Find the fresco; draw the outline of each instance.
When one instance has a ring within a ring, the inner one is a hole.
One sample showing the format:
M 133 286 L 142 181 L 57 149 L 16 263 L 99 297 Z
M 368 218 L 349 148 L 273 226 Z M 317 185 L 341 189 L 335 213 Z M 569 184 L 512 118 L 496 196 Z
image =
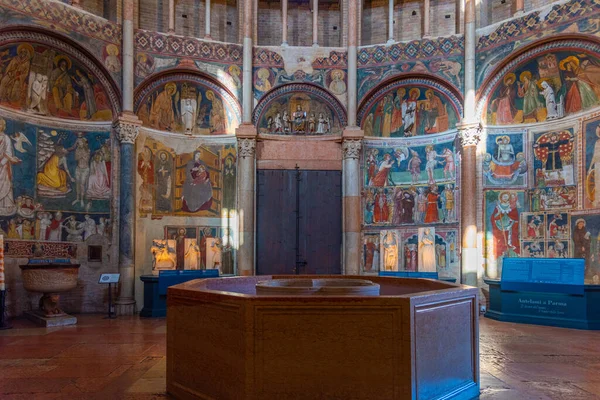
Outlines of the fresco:
M 568 258 L 572 257 L 570 249 L 571 229 L 571 222 L 570 214 L 566 213 L 521 213 L 521 257 L 548 258 Z
M 597 261 L 600 260 L 600 214 L 594 213 L 578 213 L 571 215 L 571 226 L 573 249 L 572 257 L 585 259 L 585 284 L 600 284 L 600 263 Z
M 364 111 L 361 111 L 361 126 L 366 136 L 385 137 L 411 137 L 444 132 L 454 128 L 459 119 L 457 112 L 444 93 L 430 87 L 414 85 L 398 86 L 392 90 L 377 95 L 377 100 Z
M 486 152 L 483 157 L 483 166 L 482 170 L 484 179 L 484 187 L 527 187 L 528 155 L 524 148 L 526 147 L 525 132 L 513 133 L 494 133 L 487 131 Z
M 42 127 L 0 118 L 0 234 L 4 234 L 8 239 L 37 240 L 79 242 L 97 234 L 110 237 L 111 233 L 110 211 L 112 154 L 109 132 L 76 132 Z
M 575 142 L 575 136 L 572 128 L 562 130 L 534 133 L 532 141 L 534 177 L 535 188 L 558 187 L 572 185 L 576 185 L 576 165 Z
M 142 147 L 138 149 L 137 169 L 139 186 L 138 207 L 141 216 L 167 216 L 171 215 L 190 216 L 221 217 L 222 208 L 230 210 L 234 209 L 235 201 L 235 186 L 236 172 L 235 168 L 236 154 L 235 145 L 213 144 L 189 146 L 189 152 L 178 152 L 162 143 L 158 140 L 148 136 L 144 142 Z
M 280 134 L 289 135 L 314 135 L 341 134 L 343 127 L 330 106 L 316 97 L 311 96 L 307 93 L 294 93 L 281 96 L 269 104 L 258 123 L 258 128 L 260 133 Z
M 595 107 L 600 104 L 600 58 L 593 54 L 579 51 L 569 51 L 565 50 L 542 53 L 528 59 L 509 72 L 505 73 L 495 89 L 490 96 L 487 105 L 487 124 L 492 125 L 505 125 L 540 122 L 557 119 Z
M 144 126 L 164 131 L 183 133 L 191 135 L 212 135 L 233 134 L 240 123 L 239 109 L 235 108 L 235 100 L 229 95 L 225 94 L 223 90 L 212 84 L 203 84 L 202 78 L 196 81 L 190 80 L 180 80 L 161 82 L 156 86 L 146 90 L 136 98 L 137 117 L 142 121 Z
M 521 242 L 520 213 L 528 211 L 527 198 L 524 190 L 486 190 L 484 193 L 484 221 L 485 243 L 485 254 L 488 269 L 491 268 L 498 270 L 498 276 L 501 276 L 502 261 L 504 257 L 516 257 L 521 255 Z
M 401 245 L 399 234 L 397 230 L 382 230 L 380 233 L 380 270 L 388 272 L 399 271 L 399 252 Z
M 362 273 L 376 273 L 379 271 L 380 263 L 380 233 L 363 233 L 363 244 Z
M 550 187 L 530 189 L 528 192 L 530 208 L 532 212 L 559 210 L 571 210 L 577 208 L 577 193 L 578 189 L 576 185 L 568 186 Z
M 583 129 L 583 136 L 584 140 L 583 145 L 584 152 L 583 156 L 584 158 L 583 164 L 584 168 L 583 175 L 584 201 L 583 208 L 600 208 L 600 196 L 596 196 L 595 189 L 600 186 L 600 117 L 584 122 Z
M 29 43 L 16 43 L 0 47 L 0 105 L 30 113 L 69 119 L 100 121 L 112 121 L 112 112 L 108 97 L 98 79 L 92 75 L 88 69 L 68 55 L 46 46 Z

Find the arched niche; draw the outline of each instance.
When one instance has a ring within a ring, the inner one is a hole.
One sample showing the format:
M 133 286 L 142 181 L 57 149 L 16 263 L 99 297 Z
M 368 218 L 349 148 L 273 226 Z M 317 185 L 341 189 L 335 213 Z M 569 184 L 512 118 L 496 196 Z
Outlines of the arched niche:
M 116 85 L 108 73 L 84 50 L 69 40 L 43 31 L 27 29 L 29 31 L 11 30 L 0 32 L 0 106 L 9 109 L 34 115 L 40 118 L 51 118 L 92 122 L 105 121 L 112 121 L 120 111 L 120 95 Z
M 462 100 L 459 94 L 449 87 L 436 80 L 423 77 L 408 77 L 404 78 L 396 78 L 382 84 L 367 95 L 359 107 L 357 118 L 367 137 L 408 137 L 440 133 L 452 130 L 460 120 L 462 113 Z
M 498 126 L 541 123 L 546 121 L 559 120 L 568 116 L 583 113 L 600 106 L 600 44 L 585 38 L 573 38 L 554 40 L 528 47 L 495 70 L 484 84 L 478 100 L 477 113 L 488 126 Z
M 171 72 L 151 78 L 147 81 L 142 83 L 136 91 L 134 102 L 135 112 L 146 127 L 165 131 L 195 135 L 213 135 L 234 134 L 241 121 L 241 107 L 233 95 L 227 90 L 207 76 L 192 72 Z
M 341 135 L 342 131 L 347 124 L 347 119 L 345 111 L 338 99 L 327 91 L 315 85 L 303 83 L 294 83 L 276 87 L 263 97 L 254 110 L 253 121 L 259 133 L 264 134 L 295 135 Z

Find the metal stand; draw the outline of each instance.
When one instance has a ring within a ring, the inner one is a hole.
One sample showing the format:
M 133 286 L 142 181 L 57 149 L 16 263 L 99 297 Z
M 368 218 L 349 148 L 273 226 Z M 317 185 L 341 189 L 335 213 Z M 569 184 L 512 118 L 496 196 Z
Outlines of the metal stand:
M 108 316 L 104 318 L 107 319 L 114 319 L 116 318 L 116 314 L 112 311 L 113 306 L 112 303 L 112 285 L 110 282 L 108 285 Z
M 302 181 L 300 169 L 296 163 L 296 211 L 295 209 L 296 217 L 296 237 L 295 258 L 296 258 L 294 271 L 296 275 L 300 274 L 302 268 L 306 266 L 307 262 L 302 259 L 300 252 L 300 219 L 302 218 L 300 212 L 300 182 Z
M 12 326 L 8 324 L 8 322 L 5 316 L 6 295 L 6 291 L 2 290 L 1 292 L 0 290 L 0 330 L 3 330 L 12 328 Z

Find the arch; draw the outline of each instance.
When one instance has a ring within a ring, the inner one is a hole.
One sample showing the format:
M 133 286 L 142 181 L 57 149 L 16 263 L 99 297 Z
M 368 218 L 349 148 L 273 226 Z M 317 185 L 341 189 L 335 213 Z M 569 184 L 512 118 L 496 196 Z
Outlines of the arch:
M 254 110 L 252 119 L 253 123 L 260 131 L 263 120 L 276 104 L 289 97 L 298 96 L 304 96 L 311 101 L 315 102 L 314 109 L 321 110 L 330 114 L 333 119 L 332 127 L 335 126 L 339 128 L 339 132 L 334 132 L 333 127 L 330 133 L 337 133 L 341 134 L 341 130 L 347 125 L 347 117 L 344 107 L 337 98 L 328 91 L 316 85 L 309 83 L 290 83 L 284 85 L 278 86 L 272 89 L 263 96 Z
M 478 93 L 476 110 L 476 114 L 488 125 L 511 125 L 525 123 L 538 123 L 595 108 L 600 105 L 600 73 L 596 82 L 589 86 L 595 94 L 584 104 L 578 109 L 573 103 L 569 104 L 566 91 L 567 83 L 564 77 L 567 73 L 564 61 L 571 56 L 577 58 L 578 69 L 575 73 L 586 72 L 579 68 L 579 64 L 587 59 L 592 65 L 595 72 L 600 71 L 600 41 L 589 36 L 575 35 L 563 35 L 559 38 L 553 38 L 537 41 L 521 49 L 492 71 L 482 85 L 483 89 Z M 523 90 L 518 94 L 519 85 L 524 85 L 524 80 L 532 82 L 538 88 L 531 93 L 537 93 L 538 101 L 532 102 L 538 104 L 540 110 L 534 114 L 526 112 L 522 105 L 512 103 L 519 99 L 519 103 L 524 102 L 526 94 Z M 556 103 L 556 116 L 554 116 L 554 105 L 549 113 L 546 102 L 553 98 L 547 90 L 548 97 L 541 95 L 544 80 L 552 90 L 552 94 Z M 493 108 L 489 107 L 492 103 L 505 97 L 507 106 L 511 103 L 512 115 L 503 111 L 499 121 L 498 114 L 499 101 L 493 104 Z
M 241 106 L 232 93 L 217 81 L 211 77 L 198 71 L 177 69 L 178 70 L 167 70 L 149 77 L 141 83 L 135 91 L 134 100 L 134 111 L 146 126 L 161 130 L 165 130 L 173 132 L 203 134 L 233 134 L 241 122 L 242 117 Z M 166 101 L 162 108 L 167 116 L 159 121 L 150 115 L 154 109 L 157 114 L 161 105 L 155 105 L 158 98 L 168 98 L 167 85 L 176 89 L 170 96 L 179 100 L 176 109 L 172 109 L 172 102 Z M 181 108 L 185 99 L 191 103 L 188 115 L 194 115 L 189 119 L 184 118 Z M 209 100 L 209 92 L 217 95 Z M 161 96 L 161 92 L 167 93 Z M 218 111 L 222 108 L 222 112 Z
M 0 48 L 23 43 L 38 46 L 47 47 L 53 55 L 47 54 L 50 63 L 46 66 L 48 72 L 41 75 L 50 75 L 50 69 L 56 69 L 59 57 L 68 59 L 67 64 L 71 73 L 75 75 L 77 69 L 82 69 L 88 76 L 86 77 L 93 87 L 95 106 L 99 107 L 99 103 L 110 108 L 111 116 L 105 113 L 96 117 L 80 118 L 84 120 L 110 121 L 121 112 L 121 96 L 119 87 L 110 74 L 96 57 L 71 39 L 58 33 L 37 28 L 14 26 L 0 30 Z M 48 114 L 58 119 L 79 119 L 74 110 L 72 115 L 65 112 L 55 112 L 50 110 Z M 36 64 L 37 60 L 31 60 L 31 65 L 35 66 L 40 73 L 44 70 L 44 66 Z M 94 83 L 96 79 L 100 85 L 99 89 Z M 85 94 L 85 89 L 75 90 Z M 85 100 L 85 95 L 79 95 Z M 37 57 L 38 52 L 34 52 Z
M 380 84 L 365 95 L 359 106 L 357 116 L 357 120 L 363 129 L 368 116 L 373 114 L 376 108 L 386 97 L 391 96 L 393 102 L 400 102 L 409 98 L 398 99 L 397 93 L 400 89 L 404 89 L 404 95 L 410 96 L 413 88 L 419 89 L 415 103 L 426 101 L 427 92 L 431 91 L 445 107 L 447 116 L 442 123 L 441 118 L 434 123 L 441 128 L 431 127 L 429 132 L 422 133 L 439 133 L 447 131 L 454 128 L 452 121 L 458 123 L 463 113 L 462 96 L 456 89 L 439 79 L 433 78 L 427 75 L 414 74 L 416 75 L 395 76 L 389 79 Z M 398 136 L 413 136 L 417 135 L 417 120 L 412 120 L 413 126 L 409 133 L 408 126 L 405 133 Z M 386 133 L 380 132 L 384 136 L 390 136 L 390 132 Z M 380 136 L 374 132 L 372 136 Z M 416 113 L 416 104 L 414 109 L 413 113 Z M 433 122 L 434 118 L 432 115 L 431 119 Z M 402 122 L 398 120 L 398 125 Z M 369 137 L 368 132 L 365 132 Z

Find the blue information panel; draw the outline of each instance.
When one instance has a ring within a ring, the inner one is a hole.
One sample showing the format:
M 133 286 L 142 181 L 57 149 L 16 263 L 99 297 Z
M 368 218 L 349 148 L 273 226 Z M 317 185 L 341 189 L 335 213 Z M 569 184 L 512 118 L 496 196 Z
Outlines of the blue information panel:
M 583 295 L 584 291 L 584 279 L 585 259 L 579 259 L 534 258 L 507 258 L 503 259 L 502 273 L 501 290 L 506 291 L 525 291 L 558 293 Z
M 421 272 L 399 271 L 380 271 L 379 276 L 395 277 L 412 278 L 419 278 L 438 279 L 438 272 Z

